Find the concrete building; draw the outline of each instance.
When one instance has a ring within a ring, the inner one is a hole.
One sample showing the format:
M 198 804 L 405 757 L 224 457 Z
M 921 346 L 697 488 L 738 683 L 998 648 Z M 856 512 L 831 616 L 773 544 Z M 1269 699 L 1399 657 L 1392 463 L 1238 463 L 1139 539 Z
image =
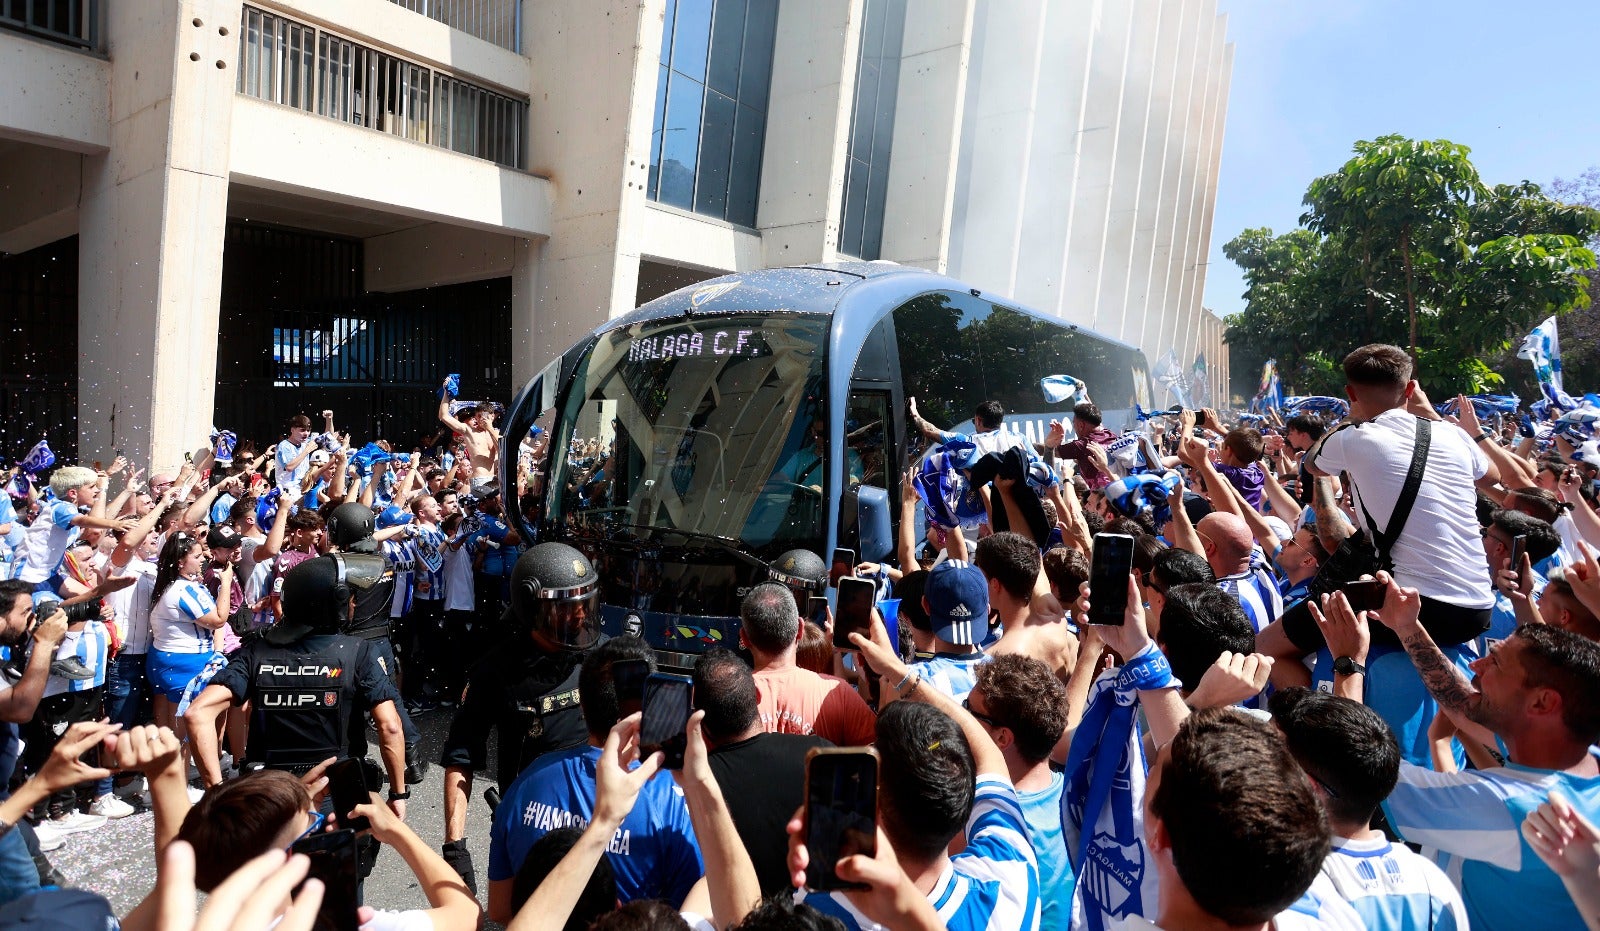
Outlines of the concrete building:
M 1233 50 L 1211 0 L 0 0 L 0 183 L 0 319 L 7 321 L 8 363 L 0 374 L 0 456 L 17 456 L 44 432 L 64 457 L 175 462 L 215 425 L 271 442 L 288 414 L 334 408 L 340 426 L 405 442 L 432 423 L 433 389 L 446 372 L 461 372 L 467 396 L 505 398 L 550 357 L 601 321 L 684 284 L 732 271 L 854 257 L 891 260 L 938 270 L 1142 347 L 1152 360 L 1171 349 L 1186 363 L 1203 352 L 1218 396 L 1227 361 L 1218 322 L 1200 308 Z

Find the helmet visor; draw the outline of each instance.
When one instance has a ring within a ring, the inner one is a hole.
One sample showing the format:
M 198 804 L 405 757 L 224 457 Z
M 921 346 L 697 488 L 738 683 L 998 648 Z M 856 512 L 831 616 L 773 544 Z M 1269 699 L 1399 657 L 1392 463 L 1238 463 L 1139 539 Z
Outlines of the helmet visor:
M 600 633 L 599 592 L 597 587 L 590 587 L 585 593 L 552 599 L 540 599 L 535 606 L 534 629 L 544 637 L 570 650 L 587 650 L 598 641 Z

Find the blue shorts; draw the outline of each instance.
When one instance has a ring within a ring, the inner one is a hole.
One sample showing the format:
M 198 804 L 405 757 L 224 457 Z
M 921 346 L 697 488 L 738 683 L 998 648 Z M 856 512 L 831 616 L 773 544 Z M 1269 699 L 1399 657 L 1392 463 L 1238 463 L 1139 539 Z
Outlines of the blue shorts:
M 163 696 L 173 703 L 181 701 L 185 689 L 190 682 L 203 671 L 212 654 L 211 650 L 195 653 L 167 652 L 153 649 L 148 652 L 147 665 L 148 678 L 153 693 Z

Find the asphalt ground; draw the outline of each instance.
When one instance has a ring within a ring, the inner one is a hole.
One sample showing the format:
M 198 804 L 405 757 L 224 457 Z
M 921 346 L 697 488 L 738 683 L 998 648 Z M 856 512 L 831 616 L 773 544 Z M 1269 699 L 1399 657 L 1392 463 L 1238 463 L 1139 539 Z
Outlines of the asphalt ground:
M 147 811 L 107 823 L 97 829 L 67 837 L 64 847 L 47 855 L 72 886 L 87 889 L 106 897 L 119 917 L 131 911 L 153 888 L 156 876 L 152 837 L 154 815 Z M 437 851 L 444 835 L 443 770 L 436 763 L 454 710 L 442 708 L 415 717 L 423 759 L 430 762 L 424 782 L 411 787 L 412 795 L 407 804 L 407 824 Z M 425 895 L 402 859 L 391 850 L 384 850 L 365 886 L 365 903 L 375 907 L 398 910 L 429 907 Z M 486 904 L 489 831 L 489 809 L 483 798 L 483 789 L 494 784 L 495 753 L 491 742 L 487 770 L 476 774 L 468 818 L 468 841 L 476 869 L 480 901 Z M 370 755 L 377 761 L 376 737 L 372 737 Z

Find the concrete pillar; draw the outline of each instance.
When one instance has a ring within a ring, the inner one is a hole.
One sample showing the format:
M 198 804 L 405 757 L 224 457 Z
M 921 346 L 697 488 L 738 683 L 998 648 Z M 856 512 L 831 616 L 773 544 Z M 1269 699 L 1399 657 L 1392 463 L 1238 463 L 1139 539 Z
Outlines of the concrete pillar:
M 1162 168 L 1161 205 L 1155 224 L 1151 261 L 1145 295 L 1146 341 L 1154 345 L 1176 347 L 1180 360 L 1187 365 L 1192 359 L 1188 343 L 1177 329 L 1183 313 L 1175 304 L 1170 288 L 1182 277 L 1175 267 L 1181 261 L 1182 245 L 1175 232 L 1186 216 L 1186 151 L 1196 131 L 1196 118 L 1192 104 L 1195 97 L 1195 64 L 1203 33 L 1202 0 L 1190 0 L 1183 6 L 1170 101 Z
M 908 0 L 885 207 L 881 258 L 942 273 L 947 272 L 952 226 L 952 209 L 971 48 L 974 0 Z
M 1159 327 L 1151 317 L 1154 310 L 1149 300 L 1150 281 L 1154 267 L 1158 229 L 1164 215 L 1169 215 L 1172 192 L 1167 186 L 1167 154 L 1175 129 L 1172 118 L 1180 53 L 1182 48 L 1185 3 L 1163 2 L 1155 13 L 1157 38 L 1149 76 L 1150 91 L 1144 117 L 1145 128 L 1137 197 L 1137 212 L 1132 225 L 1127 278 L 1123 338 L 1144 348 L 1150 358 L 1158 358 L 1168 347 L 1159 343 Z
M 540 247 L 520 246 L 513 273 L 514 376 L 519 382 L 604 320 L 631 311 L 637 284 L 639 255 L 636 237 L 623 235 L 641 224 L 629 221 L 643 206 L 665 0 L 588 0 L 584 2 L 536 3 L 524 2 L 524 41 L 533 71 L 529 171 L 550 178 L 554 189 L 549 238 Z M 583 92 L 558 92 L 578 79 Z M 523 266 L 537 256 L 538 271 Z
M 862 18 L 862 0 L 809 0 L 779 4 L 757 220 L 763 238 L 764 263 L 772 267 L 838 259 L 837 248 Z
M 1095 329 L 1131 342 L 1138 338 L 1138 321 L 1128 319 L 1128 285 L 1133 256 L 1133 234 L 1141 197 L 1143 158 L 1156 50 L 1162 25 L 1159 0 L 1132 0 L 1133 20 L 1129 53 L 1125 62 L 1126 82 L 1121 105 L 1123 113 L 1118 129 L 1106 230 L 1106 242 L 1102 265 Z
M 520 238 L 513 242 L 511 274 L 512 290 L 512 384 L 514 397 L 553 355 L 563 349 L 550 345 L 538 335 L 541 252 L 546 242 Z
M 205 444 L 213 416 L 218 323 L 240 0 L 173 0 L 163 3 L 108 3 L 111 141 L 110 152 L 85 158 L 80 251 L 79 450 L 82 460 L 108 459 L 119 448 L 157 468 L 178 463 L 183 450 Z

